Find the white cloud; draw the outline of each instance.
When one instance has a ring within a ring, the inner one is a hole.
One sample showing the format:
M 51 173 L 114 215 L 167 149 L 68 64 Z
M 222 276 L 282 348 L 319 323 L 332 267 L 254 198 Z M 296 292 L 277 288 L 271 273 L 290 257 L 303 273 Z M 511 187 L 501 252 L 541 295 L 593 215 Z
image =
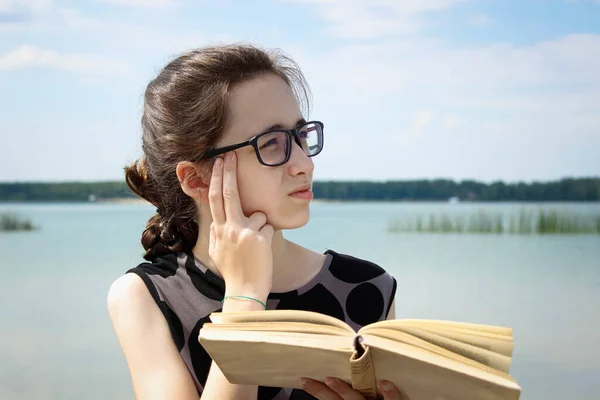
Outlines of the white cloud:
M 75 30 L 81 31 L 86 30 L 90 32 L 94 30 L 99 30 L 104 24 L 98 19 L 82 15 L 77 9 L 58 6 L 53 0 L 32 0 L 26 1 L 0 0 L 0 14 L 4 14 L 9 23 L 0 23 L 0 30 L 18 30 L 25 31 L 29 33 L 34 29 L 46 32 L 52 32 L 65 31 L 71 33 Z
M 101 2 L 118 6 L 132 7 L 139 8 L 160 8 L 176 6 L 179 2 L 176 0 L 97 0 Z
M 600 146 L 598 131 L 600 110 L 600 35 L 575 34 L 526 45 L 500 43 L 481 45 L 458 45 L 440 41 L 419 39 L 382 41 L 378 43 L 348 45 L 318 56 L 300 49 L 297 54 L 313 90 L 321 114 L 332 108 L 344 110 L 325 117 L 336 131 L 347 132 L 344 136 L 354 135 L 362 119 L 375 122 L 373 129 L 380 133 L 378 147 L 400 148 L 404 157 L 426 153 L 433 147 L 440 161 L 450 157 L 437 149 L 456 149 L 456 154 L 470 155 L 447 170 L 426 170 L 424 174 L 433 176 L 442 173 L 465 177 L 474 174 L 473 165 L 486 165 L 475 173 L 482 179 L 547 178 L 593 170 L 593 156 L 580 155 Z M 525 161 L 525 154 L 535 154 L 544 153 L 544 161 L 534 166 Z M 381 154 L 381 166 L 397 162 L 399 156 Z M 499 156 L 492 164 L 483 155 L 491 152 Z M 344 157 L 352 158 L 352 150 L 339 150 L 335 152 L 347 151 Z M 423 132 L 414 128 L 418 125 L 427 127 Z M 362 173 L 358 170 L 347 173 Z
M 128 66 L 122 61 L 103 58 L 94 55 L 76 54 L 62 54 L 53 50 L 43 49 L 33 46 L 25 44 L 10 52 L 0 56 L 0 70 L 16 70 L 28 68 L 50 68 L 68 71 L 86 75 L 125 75 L 128 71 Z
M 431 123 L 434 117 L 434 112 L 429 109 L 424 109 L 418 111 L 415 115 L 413 123 L 413 126 L 416 130 L 421 131 L 425 130 Z
M 400 131 L 395 132 L 388 140 L 390 144 L 402 145 L 415 140 L 420 140 L 431 127 L 434 120 L 435 114 L 432 109 L 419 109 L 414 113 L 411 126 L 405 127 L 400 126 L 398 129 Z
M 453 128 L 459 125 L 461 122 L 457 116 L 453 115 L 445 115 L 442 121 L 443 126 L 447 128 Z
M 440 11 L 451 7 L 465 0 L 357 0 L 286 0 L 290 2 L 310 4 L 315 6 L 320 17 L 330 24 L 329 31 L 336 36 L 351 38 L 373 38 L 393 34 L 404 34 L 417 32 L 421 24 L 418 15 L 425 12 Z
M 525 46 L 506 44 L 494 44 L 476 47 L 451 47 L 444 43 L 432 41 L 392 41 L 371 45 L 347 45 L 317 58 L 306 56 L 302 58 L 302 63 L 316 79 L 338 87 L 349 87 L 360 92 L 385 94 L 398 92 L 417 96 L 470 99 L 492 96 L 490 100 L 504 97 L 510 93 L 536 92 L 540 90 L 550 96 L 554 93 L 562 93 L 566 85 L 571 85 L 571 95 L 575 89 L 580 92 L 600 87 L 600 36 L 600 35 L 568 35 L 558 39 Z M 515 94 L 515 100 L 519 101 L 521 97 Z
M 46 10 L 51 8 L 55 5 L 53 0 L 0 0 L 0 12 L 17 12 L 21 11 L 38 12 Z
M 477 26 L 487 26 L 491 25 L 492 22 L 489 16 L 485 14 L 473 14 L 468 16 L 467 21 L 469 24 Z
M 330 133 L 327 147 L 336 151 L 325 153 L 319 161 L 331 166 L 329 170 L 339 173 L 340 159 L 347 159 L 355 170 L 344 170 L 345 177 L 361 174 L 384 175 L 375 167 L 369 170 L 356 161 L 355 139 L 365 132 L 377 132 L 381 140 L 364 142 L 365 154 L 377 154 L 382 167 L 395 166 L 388 174 L 409 173 L 416 164 L 420 174 L 467 176 L 478 162 L 482 165 L 481 177 L 490 178 L 506 172 L 505 178 L 522 176 L 541 176 L 573 171 L 582 163 L 575 160 L 571 169 L 561 154 L 572 149 L 592 149 L 597 142 L 600 110 L 600 35 L 573 34 L 524 45 L 507 43 L 462 44 L 419 36 L 420 29 L 435 18 L 436 13 L 456 6 L 461 1 L 441 0 L 280 0 L 304 4 L 322 20 L 322 28 L 346 40 L 322 38 L 327 50 L 320 54 L 320 46 L 302 46 L 298 40 L 295 47 L 285 44 L 286 32 L 271 41 L 299 62 L 313 90 L 315 103 L 314 116 L 325 120 Z M 166 18 L 160 13 L 147 13 L 155 17 L 136 21 L 126 15 L 140 12 L 133 7 L 168 7 L 176 2 L 165 0 L 94 0 L 100 2 L 132 6 L 130 10 L 114 7 L 99 15 L 62 7 L 51 1 L 0 1 L 0 11 L 33 16 L 19 24 L 24 35 L 8 53 L 0 54 L 0 72 L 25 68 L 50 68 L 73 72 L 81 83 L 104 81 L 104 76 L 125 74 L 131 69 L 121 58 L 137 66 L 135 90 L 141 90 L 142 82 L 176 52 L 212 42 L 242 40 L 261 36 L 243 28 L 218 36 L 187 27 L 175 16 L 188 10 L 175 7 L 175 13 Z M 490 161 L 485 155 L 491 152 L 519 158 L 521 153 L 543 153 L 554 158 L 531 173 L 522 171 L 523 167 L 534 168 L 526 162 Z M 47 41 L 85 47 L 86 54 L 73 47 L 60 50 L 19 44 L 48 34 Z M 468 154 L 474 160 L 465 162 L 465 170 L 435 169 L 449 157 L 445 154 Z M 485 13 L 461 17 L 463 23 L 490 23 Z M 429 154 L 437 163 L 419 164 L 419 154 Z M 263 30 L 262 40 L 269 41 L 276 26 Z M 406 173 L 397 165 L 404 156 Z M 223 31 L 232 29 L 224 23 Z
M 101 20 L 83 15 L 75 9 L 65 8 L 58 8 L 54 17 L 55 25 L 68 30 L 88 30 L 101 29 L 105 24 Z

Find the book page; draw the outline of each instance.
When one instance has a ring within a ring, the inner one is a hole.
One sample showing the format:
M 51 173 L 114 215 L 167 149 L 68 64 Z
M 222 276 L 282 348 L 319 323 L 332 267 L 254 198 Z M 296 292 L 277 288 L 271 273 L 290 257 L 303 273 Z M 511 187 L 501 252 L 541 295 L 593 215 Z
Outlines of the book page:
M 502 336 L 487 334 L 473 334 L 473 331 L 467 331 L 460 329 L 445 329 L 433 328 L 427 325 L 419 326 L 419 329 L 429 332 L 478 347 L 509 357 L 512 357 L 514 347 L 514 343 L 511 337 Z
M 425 321 L 417 322 L 413 320 L 390 320 L 386 321 L 381 321 L 364 327 L 363 330 L 375 327 L 381 327 L 398 330 L 404 330 L 403 327 L 411 327 L 432 333 L 465 343 L 501 354 L 505 356 L 511 357 L 514 347 L 513 336 L 509 335 L 487 332 L 483 330 L 475 330 L 457 327 L 456 323 L 442 324 L 430 324 Z
M 492 325 L 477 324 L 471 323 L 451 321 L 439 320 L 415 319 L 396 319 L 392 320 L 380 321 L 373 324 L 384 325 L 389 323 L 404 324 L 419 326 L 425 325 L 432 326 L 432 329 L 458 329 L 469 332 L 473 334 L 479 333 L 485 336 L 489 333 L 493 337 L 498 337 L 500 338 L 513 336 L 512 328 Z
M 511 358 L 500 354 L 448 338 L 410 326 L 403 326 L 398 329 L 403 332 L 426 341 L 432 344 L 453 352 L 477 362 L 491 367 L 505 373 L 509 372 L 511 362 Z M 395 330 L 387 329 L 382 333 L 379 331 L 385 328 L 373 328 L 364 330 L 364 334 L 378 335 L 379 336 L 385 335 L 389 339 L 394 339 Z
M 351 336 L 347 330 L 339 327 L 328 325 L 322 325 L 300 322 L 245 322 L 241 323 L 224 323 L 212 324 L 211 328 L 223 330 L 248 331 L 275 332 L 302 333 L 306 333 L 337 336 L 342 336 L 347 337 Z
M 264 311 L 241 312 L 225 313 L 214 313 L 210 314 L 210 318 L 213 323 L 229 323 L 252 322 L 260 323 L 261 322 L 274 322 L 278 323 L 285 322 L 298 322 L 309 323 L 317 325 L 327 325 L 340 328 L 345 330 L 354 336 L 355 332 L 348 324 L 336 318 L 323 314 L 314 312 L 295 310 L 266 310 Z
M 456 400 L 475 399 L 498 400 L 518 400 L 522 389 L 515 381 L 432 352 L 421 349 L 415 346 L 371 335 L 365 335 L 363 344 L 370 347 L 376 374 L 378 380 L 384 379 L 393 382 L 404 394 L 406 398 L 422 400 Z
M 385 328 L 373 328 L 363 333 L 364 337 L 375 336 L 399 342 L 413 346 L 454 360 L 505 378 L 505 379 L 514 380 L 509 374 L 491 367 L 475 360 L 470 357 L 466 357 L 458 353 L 407 333 Z
M 293 388 L 300 388 L 299 379 L 303 377 L 324 381 L 329 376 L 337 377 L 349 383 L 351 378 L 349 363 L 353 352 L 353 337 L 290 333 L 219 330 L 208 324 L 200 330 L 199 341 L 227 378 L 231 383 Z

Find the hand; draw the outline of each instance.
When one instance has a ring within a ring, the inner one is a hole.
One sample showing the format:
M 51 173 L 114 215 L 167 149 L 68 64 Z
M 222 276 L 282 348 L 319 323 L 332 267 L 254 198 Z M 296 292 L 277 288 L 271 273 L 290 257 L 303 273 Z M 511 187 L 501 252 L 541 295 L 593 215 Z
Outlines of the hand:
M 320 400 L 365 400 L 366 398 L 359 392 L 353 389 L 350 385 L 339 379 L 331 378 L 327 378 L 325 383 L 306 378 L 302 378 L 301 383 L 304 390 L 315 397 Z M 390 400 L 406 400 L 398 390 L 392 383 L 385 381 L 378 382 L 379 387 L 377 399 Z
M 273 264 L 271 243 L 274 232 L 272 226 L 266 223 L 267 219 L 265 214 L 257 211 L 247 218 L 243 213 L 237 183 L 236 157 L 235 152 L 230 152 L 225 155 L 225 160 L 218 158 L 215 161 L 209 189 L 209 202 L 213 221 L 210 226 L 209 255 L 216 265 L 226 284 L 226 295 L 240 295 L 249 296 L 265 300 L 272 287 Z

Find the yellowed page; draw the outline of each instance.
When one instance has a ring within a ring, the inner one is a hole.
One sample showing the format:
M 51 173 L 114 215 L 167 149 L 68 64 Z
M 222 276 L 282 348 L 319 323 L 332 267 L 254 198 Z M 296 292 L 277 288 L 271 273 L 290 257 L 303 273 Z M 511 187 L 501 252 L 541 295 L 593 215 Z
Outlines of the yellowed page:
M 458 329 L 467 331 L 474 334 L 477 332 L 485 334 L 490 334 L 494 337 L 502 338 L 503 337 L 512 337 L 513 335 L 512 328 L 500 326 L 469 323 L 452 321 L 438 320 L 416 319 L 398 319 L 394 320 L 390 320 L 380 321 L 373 324 L 382 325 L 395 324 L 409 324 L 417 326 L 426 325 L 430 325 L 437 329 L 437 328 L 448 329 Z
M 411 327 L 416 328 L 455 340 L 498 353 L 505 356 L 511 357 L 514 348 L 514 344 L 512 336 L 495 334 L 479 330 L 473 330 L 455 327 L 450 324 L 446 325 L 440 324 L 430 324 L 425 321 L 417 323 L 413 320 L 390 320 L 375 323 L 365 327 L 361 330 L 369 329 L 376 327 L 381 327 L 398 330 L 404 330 L 403 327 Z
M 477 362 L 491 367 L 505 373 L 509 372 L 511 362 L 511 358 L 474 346 L 451 339 L 429 332 L 408 326 L 404 326 L 401 331 L 426 341 L 432 344 L 443 348 L 473 360 Z M 377 328 L 364 329 L 365 334 L 369 333 L 380 336 Z M 388 330 L 386 335 L 388 339 L 392 339 L 394 330 Z
M 514 346 L 513 339 L 505 336 L 501 338 L 496 335 L 482 335 L 472 334 L 472 331 L 468 331 L 459 329 L 448 329 L 432 328 L 427 325 L 421 325 L 419 329 L 433 333 L 455 340 L 488 350 L 508 357 L 512 357 Z
M 246 322 L 242 323 L 223 323 L 213 324 L 212 328 L 214 329 L 244 331 L 280 332 L 318 334 L 325 335 L 342 336 L 347 337 L 352 336 L 347 330 L 339 327 L 328 325 L 319 325 L 310 323 L 296 322 Z
M 213 329 L 210 324 L 205 324 L 200 333 L 199 340 L 210 356 L 217 364 L 231 383 L 293 388 L 300 388 L 299 380 L 302 376 L 323 381 L 329 376 L 335 376 L 349 383 L 351 379 L 349 361 L 353 352 L 352 346 L 353 338 L 349 337 L 287 333 L 241 332 Z
M 264 311 L 243 312 L 229 313 L 211 313 L 210 318 L 213 323 L 230 323 L 253 322 L 297 322 L 310 323 L 320 325 L 328 325 L 344 329 L 353 335 L 355 334 L 354 330 L 344 322 L 336 318 L 323 314 L 314 312 L 295 310 L 266 310 Z
M 375 336 L 370 335 L 364 337 L 364 344 L 370 347 L 376 374 L 378 380 L 384 379 L 393 382 L 411 400 L 457 400 L 474 399 L 497 400 L 519 400 L 521 389 L 516 382 L 486 371 L 428 351 L 423 351 L 417 347 Z
M 373 328 L 362 333 L 363 337 L 375 336 L 410 345 L 427 351 L 432 352 L 451 359 L 494 374 L 510 380 L 514 380 L 510 375 L 489 366 L 476 361 L 470 358 L 461 355 L 407 333 L 395 330 L 384 328 Z

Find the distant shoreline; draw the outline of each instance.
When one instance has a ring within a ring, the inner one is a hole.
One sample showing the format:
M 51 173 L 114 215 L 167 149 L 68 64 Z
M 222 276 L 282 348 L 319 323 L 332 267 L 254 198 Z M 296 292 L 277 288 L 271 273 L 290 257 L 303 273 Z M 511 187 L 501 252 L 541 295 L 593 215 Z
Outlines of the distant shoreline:
M 91 201 L 88 203 L 104 203 L 125 204 L 142 204 L 153 205 L 147 201 L 143 199 L 137 198 L 107 198 L 105 199 L 96 199 L 95 201 Z M 317 199 L 313 199 L 310 203 L 336 203 L 359 202 L 365 202 L 362 200 L 349 200 Z M 409 200 L 407 201 L 392 201 L 391 202 L 418 202 L 416 201 Z M 390 202 L 390 201 L 374 200 L 376 201 L 368 201 L 371 202 Z M 22 203 L 29 202 L 26 201 Z
M 89 203 L 106 203 L 127 204 L 143 204 L 152 205 L 151 203 L 146 200 L 139 198 L 107 198 L 103 199 L 97 199 L 93 201 L 89 201 Z
M 600 201 L 600 177 L 582 178 L 566 178 L 553 182 L 517 183 L 507 184 L 500 181 L 489 184 L 468 180 L 457 182 L 443 179 L 429 180 L 397 181 L 376 182 L 372 181 L 313 181 L 314 201 L 341 202 L 443 202 L 447 201 L 455 203 L 464 202 L 514 201 L 518 202 L 587 201 Z M 94 202 L 128 204 L 142 204 L 146 202 L 135 196 L 123 181 L 106 182 L 25 183 L 0 183 L 0 202 L 56 201 L 65 202 Z
M 593 204 L 598 204 L 600 201 L 596 200 L 467 200 L 455 202 L 439 199 L 322 199 L 316 198 L 310 202 L 314 204 L 327 204 L 374 203 L 394 203 L 398 204 L 427 203 L 452 204 L 456 205 L 465 204 L 501 204 L 505 203 L 522 204 L 551 204 L 555 203 L 564 204 L 570 203 Z M 0 200 L 0 206 L 4 204 L 96 204 L 136 205 L 146 205 L 154 207 L 151 203 L 143 199 L 131 198 L 108 198 L 104 199 L 97 199 L 93 201 L 81 200 Z

